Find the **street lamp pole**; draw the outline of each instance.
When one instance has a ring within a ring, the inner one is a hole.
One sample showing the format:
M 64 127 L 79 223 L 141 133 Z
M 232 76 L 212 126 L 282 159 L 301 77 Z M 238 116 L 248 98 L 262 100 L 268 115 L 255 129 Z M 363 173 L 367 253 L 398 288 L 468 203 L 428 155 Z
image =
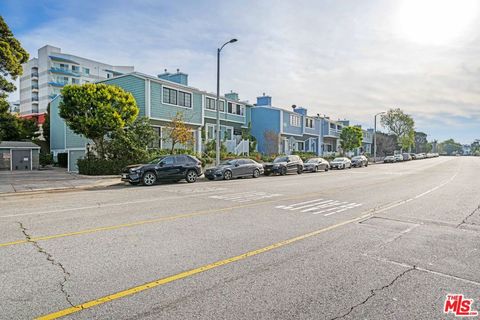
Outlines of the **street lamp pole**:
M 376 127 L 377 123 L 376 119 L 378 115 L 384 114 L 387 112 L 381 112 L 376 114 L 375 113 L 374 120 L 374 134 L 373 138 L 374 142 L 374 163 L 376 163 L 376 149 L 377 151 L 376 142 L 376 135 L 377 129 Z
M 216 109 L 216 165 L 220 165 L 220 112 L 219 108 L 220 90 L 220 55 L 221 51 L 227 44 L 237 42 L 237 39 L 231 39 L 231 40 L 225 43 L 219 48 L 217 50 L 217 86 Z M 225 105 L 224 108 L 226 107 Z

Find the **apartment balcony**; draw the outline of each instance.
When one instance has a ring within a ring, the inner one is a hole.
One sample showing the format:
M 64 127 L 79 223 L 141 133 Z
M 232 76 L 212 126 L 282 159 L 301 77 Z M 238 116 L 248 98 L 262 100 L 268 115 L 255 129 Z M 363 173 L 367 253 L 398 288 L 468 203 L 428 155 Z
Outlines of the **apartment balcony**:
M 327 135 L 324 136 L 338 138 L 340 137 L 341 130 L 330 128 L 329 127 L 329 131 Z
M 50 72 L 58 74 L 68 75 L 78 77 L 80 77 L 80 72 L 73 71 L 68 69 L 60 68 L 51 67 L 49 70 Z
M 61 82 L 51 81 L 47 83 L 50 85 L 56 87 L 62 87 L 68 84 L 68 82 Z
M 39 76 L 38 72 L 32 72 L 31 74 L 31 78 L 38 78 Z
M 38 102 L 39 100 L 38 96 L 34 96 L 31 98 L 32 102 Z

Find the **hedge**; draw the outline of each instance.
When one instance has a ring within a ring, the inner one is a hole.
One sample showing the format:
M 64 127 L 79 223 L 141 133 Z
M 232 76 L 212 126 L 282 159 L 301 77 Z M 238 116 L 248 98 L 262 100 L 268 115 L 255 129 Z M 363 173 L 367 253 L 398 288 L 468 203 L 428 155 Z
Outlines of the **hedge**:
M 90 159 L 78 159 L 77 163 L 80 174 L 89 175 L 117 175 L 121 173 L 122 169 L 132 163 L 127 163 L 124 161 L 112 160 L 98 159 L 92 158 Z

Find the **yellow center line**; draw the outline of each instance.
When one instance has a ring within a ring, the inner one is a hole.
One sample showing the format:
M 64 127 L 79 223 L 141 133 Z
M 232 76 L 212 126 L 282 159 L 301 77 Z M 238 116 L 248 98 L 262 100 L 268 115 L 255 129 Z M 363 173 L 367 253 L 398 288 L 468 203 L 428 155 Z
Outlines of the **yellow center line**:
M 36 318 L 39 320 L 48 320 L 60 318 L 80 311 L 118 299 L 160 286 L 204 272 L 213 269 L 257 255 L 297 242 L 340 227 L 369 217 L 373 214 L 373 210 L 370 210 L 370 212 L 355 218 L 338 223 L 334 225 L 292 238 L 280 242 L 255 250 L 251 251 L 229 258 L 212 263 L 196 268 L 150 282 L 93 300 L 87 302 Z
M 35 241 L 42 241 L 66 237 L 82 235 L 94 233 L 103 231 L 107 231 L 130 227 L 155 223 L 199 216 L 225 212 L 232 210 L 262 205 L 272 203 L 281 200 L 290 200 L 307 198 L 313 195 L 317 195 L 319 193 L 310 193 L 295 196 L 279 198 L 266 201 L 262 201 L 253 203 L 223 208 L 205 210 L 184 214 L 163 217 L 159 218 L 144 220 L 116 225 L 95 228 L 59 234 L 43 236 L 33 237 L 29 240 L 23 239 L 4 243 L 0 243 L 0 247 L 5 247 L 23 244 Z

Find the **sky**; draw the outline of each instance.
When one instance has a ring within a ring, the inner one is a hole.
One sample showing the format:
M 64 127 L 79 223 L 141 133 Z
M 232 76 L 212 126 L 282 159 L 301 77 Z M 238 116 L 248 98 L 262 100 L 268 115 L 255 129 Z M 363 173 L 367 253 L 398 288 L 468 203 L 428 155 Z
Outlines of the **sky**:
M 294 105 L 306 107 L 311 115 L 321 114 L 336 119 L 347 119 L 366 128 L 373 127 L 373 115 L 391 108 L 400 108 L 415 118 L 416 130 L 427 133 L 429 139 L 442 141 L 451 138 L 463 143 L 469 143 L 480 137 L 480 0 L 291 0 L 166 1 L 156 0 L 132 1 L 83 1 L 0 0 L 0 13 L 32 58 L 36 57 L 38 48 L 48 44 L 62 48 L 63 52 L 117 65 L 133 65 L 137 71 L 153 75 L 178 69 L 189 74 L 189 85 L 211 92 L 216 91 L 216 49 L 231 38 L 239 41 L 222 49 L 221 72 L 221 92 L 239 92 L 241 99 L 254 103 L 262 93 L 272 96 L 273 105 L 287 109 Z M 18 94 L 12 94 L 11 100 L 18 99 Z

